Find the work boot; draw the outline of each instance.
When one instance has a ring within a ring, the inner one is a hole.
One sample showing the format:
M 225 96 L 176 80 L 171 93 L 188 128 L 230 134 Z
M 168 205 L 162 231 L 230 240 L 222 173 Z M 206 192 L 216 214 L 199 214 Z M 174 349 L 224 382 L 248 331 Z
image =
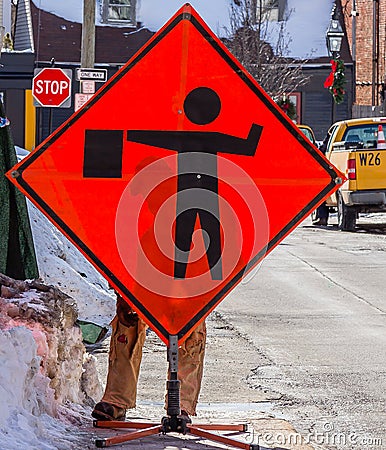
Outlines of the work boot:
M 126 408 L 121 408 L 115 405 L 103 401 L 96 404 L 92 413 L 91 416 L 98 420 L 124 420 L 126 415 Z
M 178 417 L 184 420 L 186 424 L 187 423 L 192 423 L 192 421 L 189 415 L 185 410 L 181 410 L 181 414 Z
M 314 223 L 313 221 L 313 225 L 318 226 L 327 226 L 327 218 L 323 218 L 325 217 L 317 219 Z

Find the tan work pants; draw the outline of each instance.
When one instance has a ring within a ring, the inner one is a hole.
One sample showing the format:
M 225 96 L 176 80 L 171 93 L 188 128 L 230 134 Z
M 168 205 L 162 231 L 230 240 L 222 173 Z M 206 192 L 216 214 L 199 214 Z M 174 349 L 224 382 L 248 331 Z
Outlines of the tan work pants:
M 109 366 L 106 389 L 102 400 L 124 408 L 134 408 L 136 404 L 137 385 L 142 355 L 142 349 L 145 341 L 147 325 L 140 319 L 133 327 L 127 327 L 120 322 L 117 316 L 112 320 L 112 334 L 110 343 Z M 181 383 L 180 398 L 181 410 L 185 411 L 190 415 L 196 415 L 196 408 L 202 379 L 206 337 L 206 327 L 204 321 L 194 330 L 179 348 L 179 354 L 178 377 Z

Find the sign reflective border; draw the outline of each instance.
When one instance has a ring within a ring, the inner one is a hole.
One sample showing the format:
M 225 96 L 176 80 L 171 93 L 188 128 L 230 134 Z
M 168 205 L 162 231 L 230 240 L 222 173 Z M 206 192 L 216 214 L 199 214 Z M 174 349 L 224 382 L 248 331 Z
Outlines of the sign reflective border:
M 125 66 L 96 93 L 90 101 L 7 175 L 73 242 L 166 343 L 170 335 L 178 335 L 180 343 L 251 270 L 325 198 L 336 189 L 344 179 L 281 111 L 210 30 L 190 5 L 185 5 Z

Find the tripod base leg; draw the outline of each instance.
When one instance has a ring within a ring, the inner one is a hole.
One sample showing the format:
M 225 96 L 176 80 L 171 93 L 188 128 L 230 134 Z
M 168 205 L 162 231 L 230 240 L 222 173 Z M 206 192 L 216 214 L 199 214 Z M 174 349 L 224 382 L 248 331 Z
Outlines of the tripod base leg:
M 153 426 L 158 425 L 157 423 L 145 422 L 118 421 L 111 420 L 111 421 L 94 420 L 93 422 L 93 426 L 97 428 L 106 428 L 139 429 L 144 429 L 149 428 Z
M 102 439 L 98 439 L 94 442 L 97 448 L 103 448 L 108 447 L 112 445 L 119 444 L 133 440 L 161 433 L 162 429 L 161 425 L 158 425 L 143 429 L 139 431 L 135 431 L 119 435 L 109 438 Z
M 189 433 L 196 436 L 201 437 L 217 442 L 237 448 L 248 450 L 259 450 L 259 446 L 255 444 L 250 444 L 241 442 L 226 436 L 219 435 L 210 432 L 204 429 L 199 426 L 188 425 Z M 210 428 L 213 429 L 219 429 L 217 428 Z M 225 427 L 221 429 L 225 430 Z M 235 431 L 240 431 L 239 429 Z
M 242 432 L 246 432 L 248 429 L 248 425 L 247 423 L 237 424 L 216 424 L 212 423 L 214 424 L 206 424 L 190 425 L 190 426 L 204 430 L 228 431 Z

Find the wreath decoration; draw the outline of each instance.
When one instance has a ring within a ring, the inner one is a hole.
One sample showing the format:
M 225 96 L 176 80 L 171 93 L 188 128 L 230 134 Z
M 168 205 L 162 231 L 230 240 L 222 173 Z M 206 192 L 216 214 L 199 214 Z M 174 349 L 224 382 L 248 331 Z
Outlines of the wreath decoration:
M 295 105 L 288 97 L 284 96 L 275 102 L 277 103 L 277 104 L 282 110 L 291 120 L 295 120 L 297 116 L 296 113 L 296 109 Z
M 339 59 L 335 59 L 330 61 L 331 65 L 331 72 L 328 76 L 324 83 L 324 87 L 328 89 L 332 95 L 334 100 L 337 105 L 343 102 L 345 93 L 344 87 L 346 83 L 345 71 L 344 62 Z

